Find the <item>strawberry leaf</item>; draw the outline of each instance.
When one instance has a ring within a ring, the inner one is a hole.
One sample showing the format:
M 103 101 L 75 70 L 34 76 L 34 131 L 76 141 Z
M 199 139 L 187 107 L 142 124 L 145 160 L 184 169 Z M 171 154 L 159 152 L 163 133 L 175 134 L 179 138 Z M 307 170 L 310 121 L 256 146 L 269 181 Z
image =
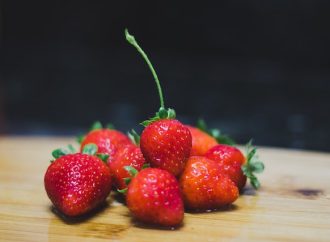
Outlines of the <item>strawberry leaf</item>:
M 91 155 L 95 155 L 98 149 L 97 145 L 96 145 L 92 143 L 88 144 L 86 144 L 83 148 L 82 153 L 85 154 Z
M 124 168 L 127 172 L 128 171 L 129 174 L 133 177 L 135 177 L 138 173 L 138 172 L 134 167 L 130 166 L 124 166 Z
M 101 129 L 103 128 L 103 127 L 100 121 L 97 121 L 93 123 L 90 129 L 90 131 Z
M 106 128 L 111 130 L 115 129 L 115 126 L 111 123 L 107 123 L 106 126 Z
M 140 145 L 140 137 L 138 133 L 137 135 L 137 133 L 133 128 L 130 133 L 129 131 L 127 134 L 129 138 L 132 142 L 134 144 L 138 146 Z
M 253 163 L 252 162 L 251 167 L 253 172 L 256 173 L 262 173 L 264 170 L 264 164 L 262 163 L 263 162 L 257 161 Z
M 77 152 L 75 148 L 74 148 L 72 144 L 69 144 L 68 147 L 69 152 L 72 154 Z
M 142 126 L 146 127 L 152 123 L 160 119 L 156 118 L 151 118 L 148 120 L 146 120 L 140 123 Z
M 129 177 L 125 178 L 123 178 L 125 184 L 127 185 L 131 182 L 131 178 Z
M 69 148 L 67 149 L 61 148 L 57 149 L 52 152 L 52 156 L 56 159 L 60 158 L 60 157 L 68 154 L 72 154 L 76 153 L 76 151 L 72 145 L 71 144 L 67 146 Z
M 256 189 L 258 189 L 260 187 L 260 183 L 258 179 L 255 177 L 251 177 L 250 180 L 252 186 Z
M 198 119 L 197 124 L 196 123 L 197 128 L 204 132 L 209 133 L 209 131 L 205 121 L 203 120 L 205 119 L 200 119 L 202 118 Z
M 80 145 L 82 143 L 85 137 L 85 136 L 86 135 L 80 134 L 76 136 L 76 140 Z
M 60 148 L 58 149 L 57 149 L 52 152 L 52 156 L 56 159 L 61 157 L 62 156 L 66 155 L 67 153 L 67 151 L 61 148 Z
M 108 154 L 100 153 L 99 153 L 95 155 L 97 156 L 97 157 L 101 159 L 104 163 L 107 163 L 109 156 Z
M 235 142 L 231 137 L 227 136 L 229 135 L 221 134 L 220 130 L 217 131 L 220 131 L 216 133 L 212 132 L 212 136 L 216 139 L 218 143 L 223 144 L 231 145 L 231 146 L 235 145 Z
M 145 163 L 144 165 L 143 163 L 142 169 L 150 168 L 150 164 L 149 163 Z
M 197 128 L 206 133 L 210 135 L 214 138 L 215 138 L 218 143 L 223 144 L 231 145 L 235 145 L 236 142 L 230 137 L 228 135 L 222 134 L 220 130 L 218 129 L 208 129 L 206 122 L 202 119 L 199 119 L 197 122 Z
M 126 188 L 122 189 L 117 189 L 117 193 L 118 192 L 122 194 L 126 194 L 128 189 Z
M 260 188 L 260 183 L 258 179 L 255 175 L 254 173 L 259 173 L 263 172 L 264 168 L 264 164 L 258 159 L 257 153 L 257 149 L 252 144 L 252 140 L 251 140 L 247 143 L 246 147 L 247 151 L 246 157 L 247 161 L 246 162 L 241 168 L 243 172 L 249 179 L 252 186 L 256 189 Z

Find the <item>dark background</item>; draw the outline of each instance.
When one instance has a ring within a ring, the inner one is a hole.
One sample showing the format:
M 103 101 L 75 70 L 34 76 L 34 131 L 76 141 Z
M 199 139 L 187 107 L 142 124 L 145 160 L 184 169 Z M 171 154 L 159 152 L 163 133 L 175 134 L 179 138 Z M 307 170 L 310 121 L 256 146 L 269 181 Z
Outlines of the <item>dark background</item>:
M 149 55 L 162 81 L 167 106 L 175 108 L 181 121 L 193 124 L 199 117 L 203 117 L 211 127 L 217 127 L 242 143 L 253 137 L 257 145 L 275 146 L 330 151 L 330 71 L 329 66 L 330 46 L 330 2 L 318 0 L 310 1 L 287 1 L 281 0 L 259 1 L 230 0 L 222 1 L 162 1 L 157 3 L 153 1 L 6 1 L 0 2 L 1 37 L 0 134 L 51 135 L 76 134 L 86 129 L 95 120 L 114 123 L 116 127 L 124 131 L 139 127 L 138 123 L 153 114 L 159 106 L 156 88 L 151 74 L 143 60 L 133 47 L 126 43 L 124 36 L 124 27 L 128 28 Z

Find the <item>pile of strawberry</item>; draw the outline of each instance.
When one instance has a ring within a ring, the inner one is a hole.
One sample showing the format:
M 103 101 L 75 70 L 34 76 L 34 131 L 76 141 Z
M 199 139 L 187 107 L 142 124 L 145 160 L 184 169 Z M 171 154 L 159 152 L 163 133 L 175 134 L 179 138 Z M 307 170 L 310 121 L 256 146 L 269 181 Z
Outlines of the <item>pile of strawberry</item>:
M 149 65 L 156 82 L 160 97 L 161 107 L 154 117 L 141 123 L 145 126 L 140 137 L 133 129 L 127 136 L 112 127 L 103 128 L 99 122 L 94 124 L 92 130 L 80 139 L 80 152 L 76 152 L 71 145 L 66 149 L 58 149 L 53 152 L 54 159 L 47 170 L 44 179 L 45 188 L 49 198 L 57 209 L 66 216 L 79 216 L 92 211 L 104 203 L 112 190 L 119 192 L 125 197 L 126 204 L 133 217 L 142 222 L 164 226 L 176 226 L 182 223 L 185 210 L 194 211 L 207 211 L 225 207 L 233 203 L 238 197 L 249 177 L 252 186 L 257 189 L 260 185 L 254 173 L 262 172 L 264 168 L 262 162 L 258 161 L 256 155 L 256 150 L 249 142 L 246 156 L 237 148 L 233 146 L 233 142 L 229 137 L 221 135 L 218 130 L 207 130 L 205 123 L 201 120 L 196 127 L 185 125 L 176 119 L 174 110 L 165 108 L 160 84 L 156 73 L 147 56 L 137 43 L 134 37 L 125 30 L 126 38 L 140 53 Z

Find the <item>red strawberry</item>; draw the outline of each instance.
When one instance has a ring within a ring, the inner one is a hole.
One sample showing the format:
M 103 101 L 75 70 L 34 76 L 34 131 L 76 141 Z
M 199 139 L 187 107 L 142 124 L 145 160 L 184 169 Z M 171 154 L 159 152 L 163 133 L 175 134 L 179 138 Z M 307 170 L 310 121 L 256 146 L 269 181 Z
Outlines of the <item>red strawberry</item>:
M 138 171 L 142 169 L 142 167 L 145 162 L 145 160 L 143 156 L 139 147 L 135 145 L 131 144 L 130 144 L 123 147 L 117 151 L 112 160 L 108 162 L 108 163 L 111 173 L 113 180 L 114 186 L 118 189 L 123 189 L 127 187 L 125 183 L 125 178 L 129 178 L 131 175 L 123 168 L 126 166 L 130 166 L 134 167 Z
M 247 147 L 248 147 L 248 153 L 246 159 L 240 150 L 232 146 L 224 145 L 218 145 L 210 149 L 204 156 L 209 159 L 216 161 L 219 165 L 222 173 L 227 175 L 238 186 L 239 190 L 242 190 L 246 183 L 247 177 L 250 178 L 252 186 L 257 189 L 261 185 L 253 173 L 259 173 L 264 170 L 264 166 L 262 162 L 255 160 L 258 158 L 255 156 L 256 152 L 256 147 L 255 149 L 250 142 Z
M 162 119 L 152 123 L 143 130 L 141 137 L 141 148 L 142 152 L 146 159 L 150 163 L 152 167 L 157 167 L 168 171 L 177 176 L 183 171 L 186 161 L 189 157 L 191 150 L 191 146 L 192 140 L 191 135 L 187 127 L 186 127 L 177 120 L 171 119 Z
M 67 216 L 78 216 L 90 211 L 104 202 L 111 191 L 111 180 L 110 171 L 106 164 L 98 157 L 86 154 L 78 153 L 74 154 L 67 154 L 55 159 L 48 168 L 44 178 L 44 185 L 49 198 L 57 209 Z
M 229 164 L 233 161 L 236 161 L 239 162 L 242 166 L 245 162 L 245 158 L 243 154 L 242 154 L 240 150 L 233 146 L 218 144 L 209 150 L 205 155 L 208 158 L 216 161 L 219 163 L 223 163 Z
M 239 190 L 242 190 L 246 183 L 246 179 L 247 179 L 242 170 L 241 167 L 245 162 L 245 158 L 241 151 L 233 146 L 223 145 L 219 145 L 215 146 L 208 151 L 205 155 L 206 158 L 216 161 L 219 165 L 223 174 L 225 174 L 238 186 Z
M 178 225 L 182 222 L 184 214 L 184 208 L 179 186 L 178 182 L 172 174 L 164 170 L 156 168 L 147 168 L 140 171 L 132 180 L 129 184 L 126 197 L 127 205 L 129 209 L 135 218 L 143 222 L 153 224 L 165 226 L 174 226 Z
M 131 143 L 128 137 L 124 134 L 119 131 L 111 129 L 102 129 L 102 126 L 97 129 L 90 131 L 83 139 L 81 143 L 81 150 L 83 149 L 85 145 L 92 143 L 96 144 L 98 148 L 97 152 L 100 153 L 108 154 L 111 160 L 112 158 L 115 154 L 117 150 L 126 145 Z
M 189 157 L 192 144 L 192 139 L 188 128 L 177 120 L 175 120 L 175 111 L 172 109 L 165 109 L 164 101 L 162 91 L 158 77 L 150 61 L 145 53 L 135 40 L 134 36 L 130 35 L 126 28 L 125 32 L 126 40 L 138 50 L 148 65 L 154 77 L 157 87 L 160 99 L 160 108 L 155 117 L 141 123 L 146 127 L 143 131 L 141 137 L 141 150 L 147 162 L 149 162 L 151 166 L 161 168 L 166 170 L 177 176 L 182 172 L 186 161 Z
M 191 156 L 199 155 L 200 156 L 204 155 L 209 149 L 218 144 L 215 138 L 203 131 L 202 131 L 199 129 L 198 128 L 187 125 L 185 126 L 188 127 L 192 137 L 192 143 Z
M 206 210 L 219 208 L 232 203 L 238 198 L 239 193 L 236 186 L 227 176 L 222 174 L 218 165 L 215 161 L 206 158 L 201 156 L 191 156 L 188 161 L 184 171 L 180 179 L 180 184 L 186 208 L 197 210 Z

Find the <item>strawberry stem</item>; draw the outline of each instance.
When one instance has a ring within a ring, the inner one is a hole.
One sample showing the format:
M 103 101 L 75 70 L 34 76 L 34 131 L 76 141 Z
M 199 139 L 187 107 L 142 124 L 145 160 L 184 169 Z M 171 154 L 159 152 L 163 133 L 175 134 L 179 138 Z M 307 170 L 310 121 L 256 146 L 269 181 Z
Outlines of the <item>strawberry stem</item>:
M 160 104 L 161 108 L 165 108 L 164 103 L 163 95 L 161 86 L 157 74 L 145 52 L 143 50 L 138 44 L 133 35 L 130 35 L 127 29 L 125 29 L 125 35 L 126 39 L 130 44 L 136 48 L 138 52 L 142 55 L 143 59 L 145 60 L 151 71 L 157 86 L 158 91 L 160 100 Z

